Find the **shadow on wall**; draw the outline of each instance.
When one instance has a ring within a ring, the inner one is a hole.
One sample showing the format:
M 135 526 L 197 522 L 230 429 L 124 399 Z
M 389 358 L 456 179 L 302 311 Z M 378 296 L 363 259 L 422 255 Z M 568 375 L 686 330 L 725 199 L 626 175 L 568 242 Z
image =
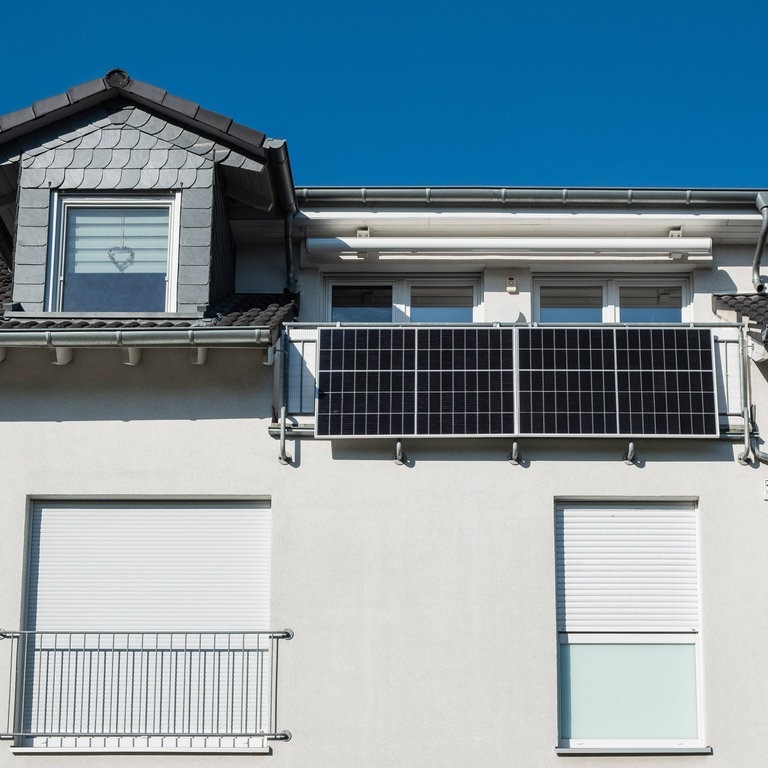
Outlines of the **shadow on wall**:
M 510 464 L 510 472 L 523 472 L 541 462 L 578 462 L 613 461 L 623 465 L 627 453 L 629 440 L 622 438 L 552 438 L 519 439 L 519 464 Z M 514 439 L 482 438 L 472 439 L 450 438 L 414 439 L 402 440 L 402 447 L 407 460 L 399 469 L 416 466 L 420 461 L 442 461 L 509 462 Z M 714 438 L 698 439 L 648 439 L 634 440 L 635 454 L 631 463 L 626 465 L 627 472 L 641 470 L 648 465 L 663 462 L 734 462 L 734 444 Z M 371 439 L 331 440 L 333 460 L 361 460 L 392 461 L 397 439 Z
M 270 418 L 272 411 L 272 390 L 273 368 L 263 365 L 263 350 L 209 350 L 205 365 L 192 365 L 190 349 L 143 350 L 140 364 L 123 365 L 120 350 L 76 350 L 72 362 L 63 366 L 51 364 L 48 351 L 10 349 L 0 367 L 0 401 L 2 405 L 2 419 L 7 422 L 131 421 L 138 420 L 184 420 Z

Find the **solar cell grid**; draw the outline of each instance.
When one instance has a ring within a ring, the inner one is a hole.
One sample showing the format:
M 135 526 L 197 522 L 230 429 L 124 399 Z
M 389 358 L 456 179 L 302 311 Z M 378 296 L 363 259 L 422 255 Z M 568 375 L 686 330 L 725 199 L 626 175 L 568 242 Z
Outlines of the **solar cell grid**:
M 512 329 L 467 328 L 335 328 L 319 330 L 318 399 L 316 433 L 321 436 L 386 435 L 445 435 L 512 434 L 514 430 L 514 333 Z
M 602 435 L 715 436 L 718 428 L 711 330 L 704 328 L 642 328 L 620 327 L 562 328 L 545 327 L 523 328 L 365 328 L 322 328 L 319 333 L 317 423 L 317 436 Z M 519 424 L 515 423 L 515 396 L 518 400 Z
M 616 432 L 615 396 L 615 355 L 612 329 L 538 328 L 519 329 L 519 348 L 520 434 L 608 434 Z
M 619 432 L 626 434 L 683 435 L 716 435 L 718 426 L 712 352 L 712 337 L 710 329 L 692 328 L 658 329 L 622 329 L 616 329 Z

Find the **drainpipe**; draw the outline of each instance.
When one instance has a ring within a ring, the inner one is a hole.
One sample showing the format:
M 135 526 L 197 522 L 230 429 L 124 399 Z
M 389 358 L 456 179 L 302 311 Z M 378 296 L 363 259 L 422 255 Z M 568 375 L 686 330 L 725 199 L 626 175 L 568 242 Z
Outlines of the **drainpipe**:
M 285 290 L 291 294 L 297 293 L 297 283 L 295 271 L 292 236 L 292 226 L 294 215 L 299 209 L 296 198 L 286 141 L 281 139 L 267 139 L 264 144 L 268 157 L 278 205 L 285 218 L 284 230 L 286 283 Z
M 762 293 L 765 289 L 765 285 L 760 276 L 760 265 L 763 251 L 768 235 L 768 192 L 762 191 L 756 195 L 756 206 L 760 210 L 762 217 L 762 224 L 759 238 L 754 258 L 752 270 L 752 279 L 755 289 L 758 293 Z

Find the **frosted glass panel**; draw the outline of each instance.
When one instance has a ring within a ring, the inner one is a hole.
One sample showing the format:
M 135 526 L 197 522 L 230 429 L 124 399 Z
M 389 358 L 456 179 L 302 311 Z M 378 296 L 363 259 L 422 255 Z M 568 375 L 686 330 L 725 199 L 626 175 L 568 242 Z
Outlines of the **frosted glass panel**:
M 573 644 L 560 646 L 561 739 L 694 739 L 698 738 L 695 648 L 694 644 Z

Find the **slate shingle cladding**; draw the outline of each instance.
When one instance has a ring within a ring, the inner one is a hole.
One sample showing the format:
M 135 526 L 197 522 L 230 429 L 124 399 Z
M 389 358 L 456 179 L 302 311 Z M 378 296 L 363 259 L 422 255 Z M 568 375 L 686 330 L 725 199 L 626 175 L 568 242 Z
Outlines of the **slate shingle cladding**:
M 21 160 L 16 244 L 14 300 L 32 312 L 43 311 L 45 299 L 45 267 L 50 247 L 49 232 L 51 189 L 73 194 L 84 192 L 126 194 L 181 191 L 181 209 L 177 312 L 193 312 L 216 296 L 211 297 L 212 240 L 217 244 L 216 258 L 233 271 L 228 233 L 213 230 L 227 227 L 226 217 L 220 214 L 214 218 L 214 165 L 227 159 L 229 166 L 259 173 L 264 165 L 135 106 L 118 103 L 91 108 L 68 120 L 65 131 L 48 137 L 37 130 L 23 139 L 18 156 L 6 150 L 5 162 Z M 225 294 L 228 280 L 219 277 L 216 293 Z
M 4 304 L 19 303 L 31 318 L 16 314 L 0 318 L 0 329 L 259 326 L 277 331 L 280 323 L 297 317 L 297 298 L 287 294 L 234 294 L 234 247 L 229 230 L 225 187 L 236 200 L 248 200 L 258 217 L 275 218 L 296 207 L 285 142 L 266 139 L 265 135 L 154 86 L 135 81 L 120 69 L 101 77 L 13 113 L 0 116 L 0 226 L 0 256 L 10 261 L 10 232 L 15 231 L 13 274 L 0 262 L 0 297 Z M 100 319 L 44 315 L 47 266 L 51 248 L 50 222 L 53 193 L 134 195 L 180 192 L 179 264 L 176 308 L 170 308 L 186 318 Z M 190 320 L 204 309 L 205 316 Z

